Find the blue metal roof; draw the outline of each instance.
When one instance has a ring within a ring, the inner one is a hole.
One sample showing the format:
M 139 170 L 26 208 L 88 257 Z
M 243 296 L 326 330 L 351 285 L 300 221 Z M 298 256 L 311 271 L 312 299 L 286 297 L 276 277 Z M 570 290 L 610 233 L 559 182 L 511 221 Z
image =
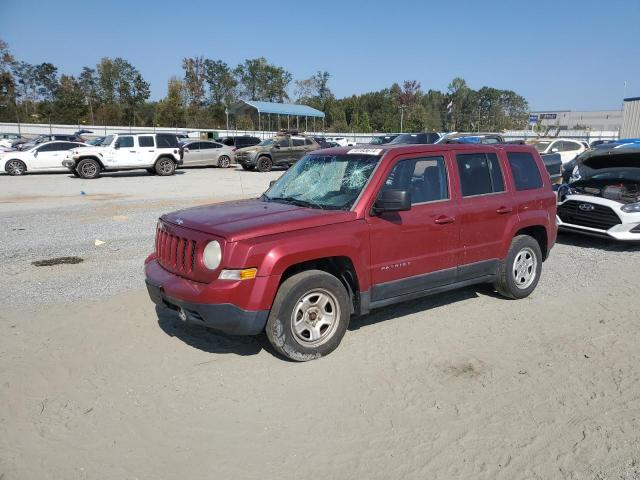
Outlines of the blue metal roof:
M 240 104 L 236 105 L 232 110 L 242 110 L 244 105 L 255 108 L 260 114 L 275 114 L 295 116 L 313 117 L 324 118 L 325 114 L 318 110 L 305 105 L 267 102 L 263 101 L 245 100 L 241 100 Z

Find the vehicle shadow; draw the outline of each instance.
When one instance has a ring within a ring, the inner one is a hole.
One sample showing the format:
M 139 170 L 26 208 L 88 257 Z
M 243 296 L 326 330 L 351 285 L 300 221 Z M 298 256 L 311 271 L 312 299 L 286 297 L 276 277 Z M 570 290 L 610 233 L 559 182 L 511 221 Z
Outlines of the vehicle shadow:
M 158 318 L 158 325 L 168 335 L 179 339 L 189 346 L 212 354 L 233 354 L 243 356 L 256 355 L 263 350 L 280 359 L 293 362 L 277 353 L 268 342 L 264 333 L 256 336 L 233 336 L 214 331 L 201 326 L 181 321 L 174 311 L 164 307 L 156 306 L 156 314 Z M 351 318 L 348 330 L 353 331 L 385 321 L 416 313 L 427 313 L 433 309 L 469 299 L 477 298 L 484 295 L 497 296 L 490 285 L 477 285 L 462 289 L 422 298 L 382 308 L 374 311 L 368 315 Z
M 132 171 L 104 172 L 101 172 L 100 176 L 94 180 L 98 180 L 101 178 L 126 178 L 149 177 L 156 177 L 163 178 L 157 175 L 151 174 L 143 170 L 134 170 Z M 176 170 L 173 175 L 183 175 L 188 172 L 181 170 Z M 68 178 L 83 180 L 83 179 L 74 175 L 68 175 Z
M 183 322 L 179 318 L 173 310 L 164 307 L 156 306 L 156 312 L 158 319 L 158 324 L 163 331 L 169 336 L 178 338 L 186 344 L 190 346 L 209 353 L 222 354 L 234 354 L 242 356 L 254 355 L 258 353 L 265 347 L 266 341 L 264 335 L 252 336 L 231 336 L 216 332 L 201 326 Z
M 640 242 L 620 242 L 613 239 L 603 238 L 592 236 L 584 235 L 577 233 L 562 231 L 558 233 L 557 243 L 569 246 L 602 250 L 613 252 L 640 252 Z

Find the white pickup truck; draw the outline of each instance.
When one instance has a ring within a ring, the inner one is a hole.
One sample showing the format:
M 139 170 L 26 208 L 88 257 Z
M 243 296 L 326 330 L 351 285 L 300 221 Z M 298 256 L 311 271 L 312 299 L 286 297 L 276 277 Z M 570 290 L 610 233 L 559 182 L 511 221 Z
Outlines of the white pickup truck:
M 146 169 L 149 173 L 164 176 L 173 175 L 177 166 L 182 164 L 183 153 L 174 134 L 160 133 L 140 133 L 138 134 L 117 134 L 107 136 L 99 146 L 75 149 L 70 153 L 70 158 L 62 162 L 75 175 L 85 179 L 97 178 L 103 171 L 114 171 L 140 169 Z

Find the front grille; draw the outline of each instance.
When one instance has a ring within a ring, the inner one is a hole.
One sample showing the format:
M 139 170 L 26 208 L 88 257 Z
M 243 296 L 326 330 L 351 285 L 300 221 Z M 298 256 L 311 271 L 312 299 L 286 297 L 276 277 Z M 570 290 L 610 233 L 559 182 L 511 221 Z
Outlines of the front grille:
M 616 225 L 621 224 L 621 220 L 618 216 L 611 208 L 593 203 L 572 200 L 568 200 L 563 204 L 558 206 L 558 215 L 562 222 L 602 230 L 607 230 Z M 588 205 L 593 207 L 593 210 L 588 211 L 580 208 L 581 205 Z
M 180 237 L 169 233 L 162 228 L 158 228 L 156 238 L 156 254 L 161 265 L 165 268 L 178 274 L 188 275 L 193 273 L 195 267 L 196 255 L 196 241 Z

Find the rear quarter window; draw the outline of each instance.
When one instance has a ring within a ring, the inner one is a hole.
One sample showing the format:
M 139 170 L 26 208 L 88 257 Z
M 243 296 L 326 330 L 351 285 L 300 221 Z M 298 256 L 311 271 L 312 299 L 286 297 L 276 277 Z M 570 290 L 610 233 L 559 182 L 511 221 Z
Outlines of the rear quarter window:
M 515 188 L 519 191 L 537 189 L 542 187 L 543 183 L 537 163 L 531 154 L 526 152 L 508 152 L 507 156 L 515 184 Z
M 156 135 L 157 145 L 160 148 L 177 148 L 178 144 L 176 135 L 161 134 Z

